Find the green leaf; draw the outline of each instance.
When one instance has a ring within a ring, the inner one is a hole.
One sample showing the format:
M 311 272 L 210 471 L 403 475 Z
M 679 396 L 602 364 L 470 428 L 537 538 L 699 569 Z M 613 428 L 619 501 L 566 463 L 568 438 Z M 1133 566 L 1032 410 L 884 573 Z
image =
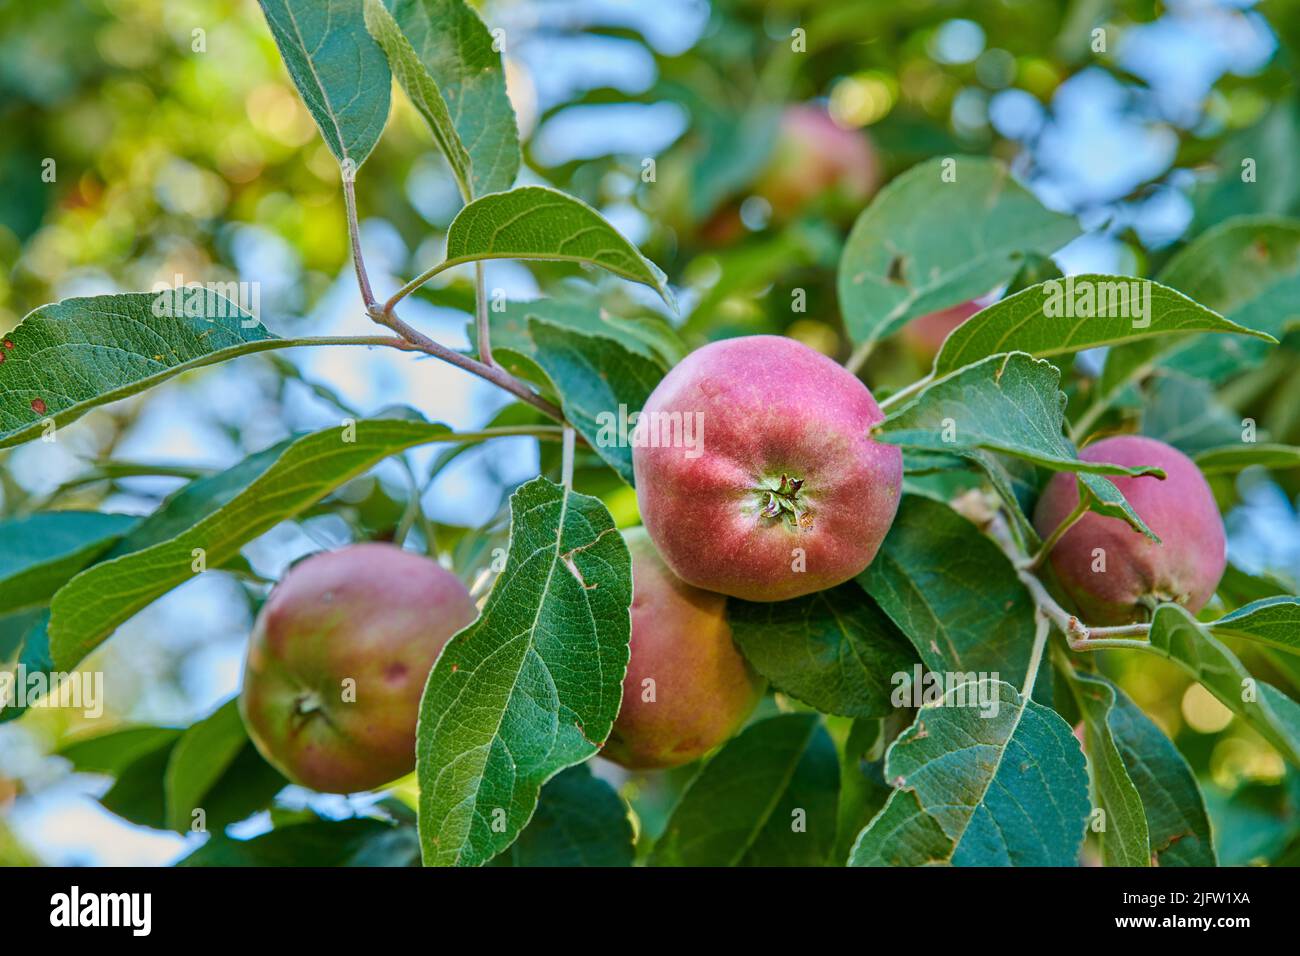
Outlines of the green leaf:
M 620 423 L 628 422 L 628 416 L 639 412 L 663 375 L 663 368 L 655 362 L 625 348 L 613 339 L 583 334 L 552 324 L 533 320 L 529 325 L 529 335 L 535 346 L 534 358 L 557 390 L 565 417 L 600 456 L 629 484 L 633 484 L 632 450 L 629 439 L 633 424 L 626 427 L 627 434 L 620 434 Z
M 334 488 L 400 450 L 426 443 L 456 439 L 445 425 L 394 419 L 372 419 L 321 431 L 292 442 L 274 462 L 225 505 L 169 539 L 94 566 L 78 575 L 54 596 L 49 640 L 55 661 L 62 670 L 74 666 L 126 620 L 164 594 L 195 576 L 196 549 L 201 549 L 207 567 L 217 568 L 237 555 L 242 546 L 316 502 Z
M 860 719 L 853 721 L 840 749 L 840 790 L 837 808 L 836 842 L 832 862 L 840 866 L 847 862 L 858 834 L 883 807 L 894 791 L 884 779 L 884 754 L 888 745 L 901 727 L 897 725 L 900 718 L 907 718 L 908 710 L 898 710 L 888 718 Z M 911 721 L 904 719 L 902 726 Z
M 163 780 L 167 827 L 180 832 L 191 830 L 194 810 L 203 809 L 206 828 L 218 832 L 227 824 L 244 818 L 267 805 L 289 782 L 262 761 L 249 739 L 237 709 L 237 700 L 233 698 L 209 716 L 187 728 L 173 747 Z M 238 786 L 224 788 L 237 791 L 239 807 L 233 810 L 223 800 L 219 784 L 230 775 L 238 778 Z M 218 806 L 210 806 L 210 798 L 217 798 Z
M 1295 586 L 1265 573 L 1254 573 L 1246 571 L 1229 561 L 1217 589 L 1218 596 L 1227 610 L 1234 610 L 1264 598 L 1288 596 L 1297 590 Z
M 911 495 L 904 497 L 890 531 L 871 565 L 858 578 L 858 582 L 911 641 L 927 669 L 941 673 L 963 673 L 974 679 L 979 672 L 999 674 L 1008 681 L 1023 684 L 1035 631 L 1034 604 L 1004 553 L 972 524 L 943 503 Z
M 1242 638 L 1272 646 L 1296 654 L 1300 654 L 1300 597 L 1287 595 L 1271 597 L 1255 601 L 1230 613 L 1216 621 L 1209 623 L 1208 627 L 1215 635 Z
M 468 201 L 475 194 L 471 184 L 471 159 L 454 125 L 441 91 L 396 21 L 380 0 L 364 0 L 364 25 L 383 51 L 394 76 L 429 127 L 440 150 L 446 158 L 463 197 Z
M 892 791 L 880 812 L 860 833 L 850 852 L 848 865 L 854 867 L 887 867 L 949 865 L 955 850 L 955 844 L 935 818 L 925 811 L 916 792 L 912 790 L 898 789 Z
M 513 186 L 520 164 L 520 152 L 514 111 L 506 92 L 506 83 L 501 54 L 493 49 L 493 38 L 475 10 L 463 0 L 387 0 L 393 18 L 439 92 L 456 135 L 468 155 L 471 187 L 466 199 L 506 190 Z
M 76 772 L 101 774 L 117 777 L 129 766 L 141 758 L 164 747 L 171 747 L 183 733 L 181 729 L 143 725 L 125 727 L 105 733 L 75 739 L 59 749 L 57 755 L 70 761 Z
M 1161 274 L 1163 280 L 1236 322 L 1278 337 L 1300 322 L 1300 221 L 1262 217 L 1238 217 L 1223 223 L 1197 237 L 1171 259 Z M 1197 335 L 1171 342 L 1158 364 L 1216 384 L 1237 375 L 1262 361 L 1269 354 L 1267 344 L 1246 339 L 1221 340 Z
M 536 259 L 574 262 L 598 266 L 614 274 L 655 289 L 671 308 L 673 301 L 664 274 L 594 209 L 577 199 L 545 186 L 527 186 L 485 196 L 465 205 L 449 227 L 444 268 L 485 259 Z
M 108 552 L 107 558 L 117 558 L 161 543 L 176 537 L 225 506 L 274 465 L 293 441 L 305 436 L 300 434 L 294 438 L 284 440 L 249 456 L 224 471 L 192 480 L 170 495 L 157 510 L 143 519 Z
M 1156 543 L 1160 543 L 1160 539 L 1143 520 L 1126 500 L 1118 487 L 1110 480 L 1099 475 L 1077 474 L 1079 493 L 1087 497 L 1089 509 L 1105 516 L 1124 520 L 1135 530 L 1145 535 Z
M 1295 306 L 1300 296 L 1300 222 L 1259 217 L 1243 217 L 1226 221 L 1197 237 L 1170 260 L 1158 277 L 1164 285 L 1174 287 L 1233 322 L 1280 338 L 1289 326 L 1300 319 Z M 1108 407 L 1128 388 L 1162 365 L 1217 384 L 1251 367 L 1267 354 L 1267 343 L 1248 338 L 1195 336 L 1146 340 L 1113 349 L 1108 353 L 1095 400 Z
M 191 810 L 200 806 L 205 810 L 205 826 L 214 833 L 268 806 L 274 796 L 289 783 L 265 763 L 247 738 L 232 702 L 186 730 L 152 726 L 130 726 L 73 741 L 58 752 L 79 772 L 114 776 L 114 784 L 101 800 L 105 808 L 139 825 L 188 832 L 192 825 Z
M 110 549 L 117 540 L 140 520 L 134 516 L 74 511 L 58 511 L 0 521 L 0 606 L 8 613 L 42 605 L 72 576 Z
M 207 292 L 192 304 L 186 296 L 182 315 L 155 317 L 155 303 L 173 303 L 172 292 L 127 294 L 67 299 L 35 309 L 4 339 L 0 375 L 0 448 L 24 442 L 43 432 L 49 419 L 60 426 L 76 419 L 94 407 L 135 394 L 187 370 L 223 361 L 237 356 L 296 344 L 270 335 L 256 320 L 224 297 Z
M 912 319 L 978 297 L 1015 276 L 1026 253 L 1051 254 L 1081 233 L 1074 219 L 1045 209 L 1031 194 L 1013 180 L 1004 164 L 988 158 L 960 157 L 955 160 L 956 182 L 943 180 L 949 160 L 936 159 L 914 166 L 884 187 L 855 223 L 843 252 L 837 279 L 838 296 L 851 339 L 860 344 L 887 337 Z
M 1268 469 L 1279 470 L 1300 467 L 1300 447 L 1273 443 L 1239 443 L 1207 449 L 1197 453 L 1194 459 L 1203 474 L 1231 474 L 1253 466 L 1261 466 Z
M 1177 748 L 1157 725 L 1121 691 L 1111 685 L 1116 700 L 1107 718 L 1107 724 L 1133 783 L 1141 797 L 1146 817 L 1151 849 L 1159 866 L 1216 866 L 1216 861 L 1204 799 L 1192 770 Z M 1102 676 L 1088 676 L 1092 682 L 1105 682 Z
M 1080 462 L 1062 432 L 1065 398 L 1059 387 L 1060 372 L 1049 363 L 1019 352 L 989 357 L 929 386 L 874 428 L 874 434 L 881 440 L 905 447 L 952 453 L 980 448 L 1012 455 L 1054 470 L 1123 475 L 1161 474 L 1158 469 L 1130 469 L 1107 463 Z
M 1086 748 L 1090 759 L 1091 777 L 1096 800 L 1105 814 L 1104 825 L 1098 833 L 1105 866 L 1146 867 L 1152 864 L 1151 841 L 1142 797 L 1130 775 L 1117 743 L 1115 730 L 1109 721 L 1116 707 L 1117 691 L 1107 680 L 1066 669 L 1065 674 L 1084 720 Z
M 383 132 L 390 106 L 391 76 L 383 54 L 366 30 L 361 0 L 259 0 L 281 56 L 302 98 L 316 122 L 329 149 L 341 165 L 351 162 L 353 172 L 363 164 Z
M 946 862 L 957 865 L 1075 866 L 1090 808 L 1084 757 L 1067 723 L 1052 710 L 1022 696 L 1007 682 L 987 680 L 955 686 L 938 702 L 924 705 L 912 726 L 893 743 L 886 754 L 886 777 L 898 787 L 883 811 L 863 830 L 853 851 L 850 865 L 921 865 Z M 970 706 L 973 699 L 987 701 L 988 707 Z
M 891 697 L 897 673 L 910 675 L 916 657 L 906 639 L 860 587 L 851 583 L 790 601 L 759 603 L 731 599 L 726 604 L 733 637 L 749 663 L 778 689 L 824 713 L 858 717 L 884 717 L 894 710 Z
M 236 840 L 217 835 L 193 853 L 179 861 L 176 865 L 188 867 L 337 867 L 412 866 L 418 863 L 418 842 L 414 828 L 375 819 L 355 818 L 339 821 L 318 820 L 281 827 L 249 840 Z
M 10 648 L 6 656 L 15 663 L 12 671 L 15 681 L 12 691 L 17 693 L 16 678 L 21 674 L 25 674 L 30 682 L 33 675 L 43 675 L 48 687 L 57 679 L 50 655 L 48 633 L 49 611 L 43 608 L 6 617 L 5 639 Z M 0 723 L 15 719 L 23 714 L 32 702 L 30 698 L 21 707 L 6 694 L 0 704 Z M 33 689 L 29 682 L 28 689 L 29 695 Z
M 1198 332 L 1239 333 L 1274 342 L 1272 336 L 1232 323 L 1177 291 L 1152 281 L 1122 276 L 1089 274 L 1044 282 L 995 303 L 963 323 L 947 337 L 934 363 L 935 377 L 949 374 L 988 356 L 1009 352 L 1023 352 L 1042 358 L 1175 333 Z M 1085 292 L 1096 300 L 1087 310 L 1108 314 L 1073 317 L 1071 310 Z
M 777 715 L 750 725 L 709 760 L 689 784 L 653 852 L 651 863 L 663 866 L 825 866 L 834 845 L 839 777 L 836 751 L 817 714 Z
M 655 363 L 666 370 L 682 359 L 688 349 L 673 327 L 658 317 L 644 316 L 626 317 L 614 314 L 603 307 L 598 297 L 584 295 L 570 297 L 507 301 L 501 310 L 489 309 L 491 337 L 494 354 L 505 348 L 531 358 L 537 350 L 528 330 L 532 322 L 543 322 L 587 335 L 613 339 L 625 348 Z M 467 333 L 473 343 L 476 331 L 474 321 L 466 323 Z
M 478 619 L 448 642 L 432 672 L 421 703 L 417 747 L 422 855 L 426 865 L 480 865 L 510 845 L 532 816 L 542 785 L 559 771 L 593 756 L 606 738 L 619 709 L 629 652 L 631 585 L 630 555 L 606 508 L 598 499 L 567 491 L 542 477 L 519 488 L 511 498 L 511 540 L 505 568 L 496 582 Z
M 626 805 L 609 784 L 593 776 L 588 766 L 584 764 L 567 769 L 554 777 L 542 788 L 536 812 L 515 843 L 491 862 L 498 866 L 533 867 L 624 867 L 632 865 L 634 854 L 633 832 Z
M 1213 636 L 1209 628 L 1197 621 L 1181 605 L 1165 604 L 1157 608 L 1151 623 L 1149 644 L 1141 646 L 1176 663 L 1200 683 L 1224 705 L 1252 726 L 1292 764 L 1300 765 L 1300 705 L 1272 686 L 1253 677 L 1230 650 Z
M 1142 434 L 1172 445 L 1192 457 L 1205 450 L 1240 442 L 1242 435 L 1241 417 L 1218 401 L 1212 389 L 1205 382 L 1172 372 L 1163 372 L 1154 379 L 1142 416 Z

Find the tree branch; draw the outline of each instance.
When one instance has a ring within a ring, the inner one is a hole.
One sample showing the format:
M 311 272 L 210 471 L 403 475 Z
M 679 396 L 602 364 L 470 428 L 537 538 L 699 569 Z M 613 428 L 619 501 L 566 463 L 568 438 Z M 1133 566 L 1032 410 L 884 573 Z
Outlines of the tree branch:
M 1087 650 L 1096 647 L 1145 646 L 1143 641 L 1117 641 L 1120 635 L 1147 635 L 1150 630 L 1150 624 L 1136 624 L 1113 627 L 1089 627 L 1059 604 L 1032 570 L 1027 567 L 1028 558 L 1015 542 L 1003 513 L 999 511 L 990 522 L 987 529 L 990 536 L 1006 555 L 1033 599 L 1039 613 L 1051 621 L 1065 635 L 1072 650 Z
M 348 229 L 355 271 L 368 316 L 375 322 L 392 330 L 400 337 L 399 341 L 380 339 L 372 341 L 353 340 L 353 344 L 378 344 L 424 352 L 486 380 L 532 405 L 557 422 L 565 424 L 563 411 L 492 361 L 486 332 L 487 316 L 483 293 L 482 265 L 477 263 L 476 315 L 479 325 L 481 362 L 462 354 L 431 339 L 401 320 L 394 311 L 395 304 L 420 285 L 453 263 L 449 261 L 441 263 L 405 285 L 381 307 L 375 299 L 367 274 L 361 250 L 353 180 L 345 174 L 343 182 Z

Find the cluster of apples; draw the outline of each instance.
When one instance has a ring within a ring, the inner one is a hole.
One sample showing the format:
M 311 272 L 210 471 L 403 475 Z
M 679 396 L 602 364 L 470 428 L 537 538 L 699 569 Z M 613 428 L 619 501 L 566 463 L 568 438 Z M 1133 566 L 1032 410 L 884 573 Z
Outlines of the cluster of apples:
M 882 413 L 867 386 L 832 360 L 791 338 L 754 336 L 714 342 L 692 353 L 663 379 L 647 402 L 637 428 L 690 415 L 703 423 L 703 446 L 658 442 L 643 433 L 632 443 L 637 495 L 644 527 L 625 532 L 633 569 L 631 649 L 621 711 L 602 755 L 632 769 L 672 767 L 698 759 L 736 733 L 761 698 L 765 685 L 732 643 L 726 600 L 776 601 L 793 599 L 849 581 L 868 567 L 892 524 L 901 496 L 903 469 L 901 450 L 870 436 Z M 413 768 L 416 716 L 425 679 L 446 642 L 478 613 L 462 582 L 434 561 L 384 544 L 366 543 L 311 557 L 293 568 L 273 591 L 254 625 L 241 704 L 250 734 L 264 755 L 290 778 L 320 791 L 352 792 L 379 787 Z M 1115 436 L 1084 448 L 1083 460 L 1163 468 L 1167 477 L 1116 478 L 1130 504 L 1162 540 L 1158 544 L 1116 519 L 1088 512 L 1057 540 L 1049 559 L 1057 581 L 1090 625 L 1139 621 L 1157 601 L 1175 601 L 1197 611 L 1210 597 L 1225 568 L 1224 528 L 1211 491 L 1194 463 L 1167 444 L 1137 436 Z M 1045 537 L 1074 511 L 1079 498 L 1073 474 L 1059 473 L 1047 484 L 1033 517 Z
M 870 434 L 883 415 L 867 386 L 831 359 L 787 337 L 751 336 L 714 342 L 692 353 L 667 374 L 646 402 L 632 447 L 637 498 L 644 527 L 625 532 L 633 573 L 630 656 L 620 713 L 601 754 L 630 769 L 668 768 L 697 760 L 731 737 L 752 713 L 766 687 L 733 643 L 726 612 L 728 599 L 764 602 L 794 599 L 850 581 L 869 566 L 893 522 L 902 493 L 903 454 Z M 436 561 L 371 542 L 312 557 L 295 566 L 273 590 L 257 619 L 249 647 L 241 709 L 251 737 L 264 756 L 290 779 L 319 791 L 354 792 L 378 788 L 413 769 L 418 705 L 428 674 L 449 638 L 473 621 L 478 611 L 463 584 Z M 1193 462 L 1168 445 L 1146 438 L 1119 435 L 1084 448 L 1083 460 L 1160 467 L 1168 477 L 1119 478 L 1115 482 L 1161 543 L 1136 533 L 1122 520 L 1088 512 L 1059 537 L 1049 557 L 1056 583 L 1090 625 L 1139 621 L 1158 601 L 1175 601 L 1197 611 L 1212 595 L 1226 564 L 1224 528 L 1212 492 Z M 822 109 L 806 105 L 788 110 L 769 169 L 755 185 L 781 219 L 830 189 L 860 204 L 878 185 L 877 161 L 865 136 L 838 128 Z M 1073 514 L 1079 499 L 1073 474 L 1059 473 L 1043 489 L 1033 520 L 1045 538 Z M 966 303 L 911 323 L 904 331 L 908 346 L 931 357 L 948 333 L 980 308 Z M 688 415 L 702 425 L 690 447 L 659 440 Z

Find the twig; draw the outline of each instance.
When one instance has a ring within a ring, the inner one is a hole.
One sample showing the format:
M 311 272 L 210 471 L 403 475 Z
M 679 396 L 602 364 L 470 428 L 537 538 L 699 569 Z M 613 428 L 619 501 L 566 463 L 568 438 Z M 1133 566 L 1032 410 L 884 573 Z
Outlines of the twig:
M 437 275 L 454 265 L 461 264 L 461 261 L 446 260 L 426 270 L 416 277 L 405 284 L 383 304 L 382 311 L 391 315 L 396 306 L 406 297 Z
M 883 410 L 899 403 L 920 391 L 932 383 L 934 379 L 933 371 L 902 389 L 888 396 L 879 402 L 879 406 Z
M 365 304 L 369 311 L 375 304 L 375 300 L 365 267 L 360 244 L 359 225 L 357 216 L 354 183 L 353 179 L 345 174 L 343 178 L 343 185 L 348 229 L 354 266 L 360 290 Z
M 1021 696 L 1026 699 L 1031 698 L 1042 659 L 1043 654 L 1051 628 L 1051 621 L 1040 609 L 1036 613 L 1036 631 Z
M 845 369 L 853 374 L 857 374 L 866 362 L 872 351 L 875 343 L 874 340 L 869 340 L 856 348 L 844 364 Z
M 492 363 L 484 328 L 480 328 L 480 353 L 487 361 L 480 362 L 432 340 L 401 320 L 394 311 L 394 306 L 407 294 L 444 269 L 458 263 L 448 260 L 434 267 L 404 286 L 381 307 L 375 299 L 367 274 L 361 249 L 353 180 L 345 174 L 343 181 L 348 230 L 357 280 L 369 317 L 375 322 L 392 330 L 413 349 L 436 357 L 491 382 L 537 408 L 558 422 L 565 422 L 562 411 L 504 369 Z M 482 325 L 486 325 L 486 309 L 482 293 L 482 272 L 480 262 L 476 292 L 476 312 Z M 394 346 L 394 341 L 381 340 L 354 344 L 378 344 Z
M 1144 635 L 1150 632 L 1150 624 L 1138 624 L 1091 628 L 1061 607 L 1034 572 L 1026 567 L 1026 557 L 1012 537 L 1005 517 L 999 511 L 988 525 L 988 533 L 1007 556 L 1020 579 L 1029 592 L 1039 613 L 1046 616 L 1066 637 L 1072 650 L 1086 650 L 1093 647 L 1146 646 L 1143 641 L 1117 641 L 1119 635 Z M 1095 636 L 1097 643 L 1092 643 Z
M 562 411 L 556 406 L 539 395 L 500 366 L 489 366 L 432 340 L 404 322 L 394 314 L 375 307 L 368 313 L 374 321 L 395 331 L 406 343 L 396 347 L 424 352 L 489 381 L 535 407 L 554 420 L 561 423 L 565 421 Z
M 475 276 L 476 332 L 479 361 L 488 366 L 495 366 L 491 351 L 489 320 L 485 289 L 485 271 L 483 262 L 475 262 Z
M 575 444 L 575 432 L 573 428 L 567 425 L 563 428 L 562 463 L 562 484 L 566 491 L 572 491 L 574 466 Z

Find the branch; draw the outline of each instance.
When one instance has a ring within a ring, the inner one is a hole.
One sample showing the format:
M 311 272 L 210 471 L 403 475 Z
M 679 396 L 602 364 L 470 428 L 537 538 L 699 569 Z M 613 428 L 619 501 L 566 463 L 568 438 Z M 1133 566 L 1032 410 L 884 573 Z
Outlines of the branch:
M 385 311 L 376 305 L 369 313 L 372 320 L 393 330 L 405 341 L 404 348 L 429 354 L 491 382 L 537 408 L 549 417 L 560 423 L 565 422 L 562 410 L 539 395 L 500 366 L 490 366 L 434 341 L 407 324 L 394 314 Z
M 354 266 L 360 290 L 365 304 L 368 310 L 376 303 L 365 267 L 360 244 L 359 229 L 356 206 L 354 183 L 352 177 L 344 173 L 343 184 L 348 229 Z
M 910 397 L 923 389 L 934 381 L 934 374 L 931 372 L 900 390 L 888 396 L 879 402 L 879 406 L 883 410 L 899 403 L 905 399 Z
M 475 267 L 476 334 L 479 358 L 482 363 L 488 366 L 495 366 L 490 345 L 490 329 L 485 289 L 485 270 L 482 262 L 476 262 Z
M 432 340 L 404 322 L 394 313 L 394 306 L 400 299 L 439 272 L 455 263 L 448 261 L 436 266 L 405 286 L 380 308 L 370 285 L 361 250 L 353 180 L 345 174 L 343 181 L 348 230 L 357 280 L 368 315 L 373 321 L 394 331 L 406 344 L 384 339 L 368 341 L 353 340 L 353 344 L 369 344 L 386 345 L 424 352 L 489 381 L 535 407 L 557 422 L 566 423 L 562 411 L 504 369 L 492 363 L 486 335 L 486 312 L 482 297 L 482 271 L 479 265 L 476 308 L 479 317 L 481 354 L 486 361 L 480 362 Z
M 1145 642 L 1133 640 L 1116 640 L 1123 635 L 1147 635 L 1150 629 L 1150 624 L 1134 624 L 1115 627 L 1089 627 L 1059 604 L 1028 565 L 1028 558 L 1014 541 L 1003 513 L 999 511 L 990 522 L 987 529 L 990 536 L 1006 555 L 1033 599 L 1039 613 L 1056 625 L 1066 637 L 1072 650 L 1084 650 L 1106 647 L 1146 647 Z

